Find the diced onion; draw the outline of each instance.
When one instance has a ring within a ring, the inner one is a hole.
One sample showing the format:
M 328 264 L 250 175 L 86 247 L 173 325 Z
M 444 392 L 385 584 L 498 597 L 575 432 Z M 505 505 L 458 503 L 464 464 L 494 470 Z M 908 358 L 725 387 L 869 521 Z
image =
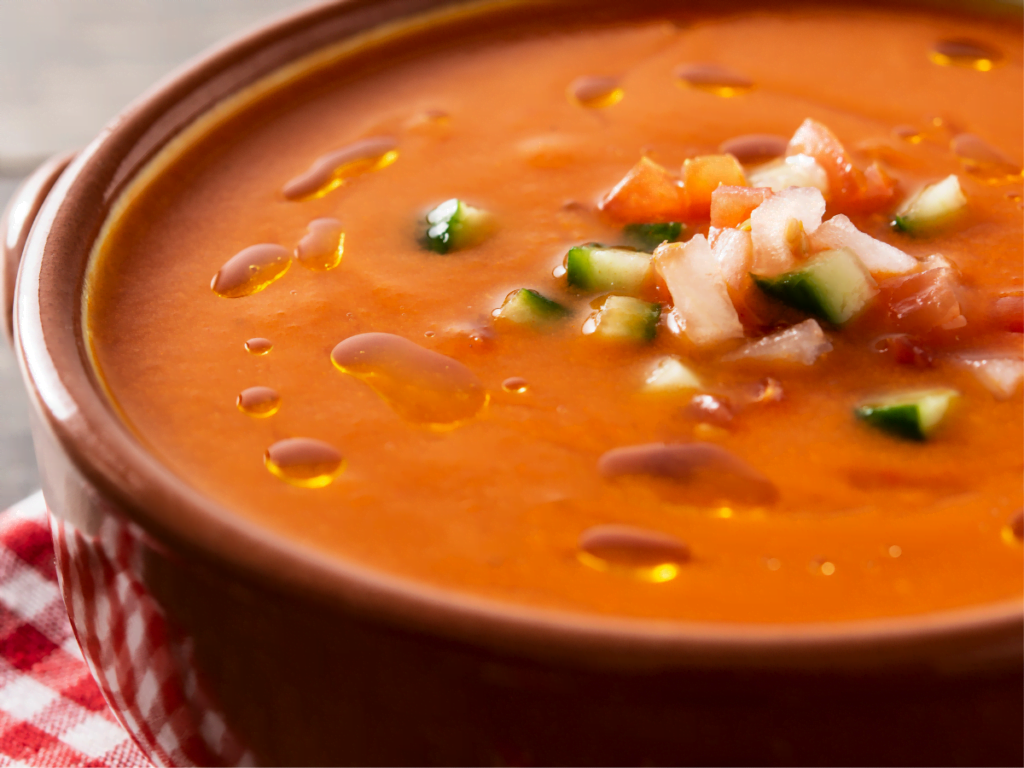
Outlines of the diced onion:
M 663 244 L 655 251 L 654 262 L 672 296 L 675 314 L 686 336 L 697 346 L 707 346 L 732 338 L 740 338 L 745 334 L 729 295 L 726 283 L 718 264 L 705 237 L 698 234 L 686 243 Z
M 746 359 L 788 361 L 811 365 L 823 354 L 832 350 L 832 345 L 825 336 L 819 324 L 812 318 L 791 327 L 748 344 L 738 350 L 723 357 L 723 361 L 732 361 Z
M 809 238 L 811 249 L 815 251 L 847 248 L 854 252 L 867 269 L 874 275 L 881 274 L 903 274 L 914 270 L 918 265 L 918 261 L 908 254 L 857 229 L 845 215 L 837 215 L 822 224 Z
M 1010 398 L 1015 392 L 1024 377 L 1024 360 L 1007 357 L 986 357 L 979 355 L 964 354 L 957 357 L 959 364 L 971 370 L 979 381 L 998 399 L 1003 400 Z
M 753 249 L 753 259 L 752 272 L 762 276 L 773 276 L 790 270 L 797 262 L 792 249 L 791 228 L 790 221 L 799 221 L 806 235 L 811 235 L 820 226 L 826 207 L 824 198 L 818 189 L 809 187 L 793 187 L 785 190 L 768 199 L 754 210 L 750 218 Z
M 749 174 L 749 184 L 753 187 L 769 187 L 775 193 L 791 187 L 814 187 L 827 195 L 829 191 L 829 183 L 826 171 L 814 158 L 804 154 L 795 154 L 761 166 Z

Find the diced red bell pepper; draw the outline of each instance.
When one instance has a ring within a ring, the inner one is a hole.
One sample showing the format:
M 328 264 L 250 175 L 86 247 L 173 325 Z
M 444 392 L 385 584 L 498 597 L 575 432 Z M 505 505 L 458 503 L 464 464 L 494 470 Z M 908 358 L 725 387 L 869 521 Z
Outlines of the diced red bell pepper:
M 752 211 L 773 194 L 770 188 L 764 187 L 728 186 L 723 185 L 714 190 L 711 195 L 710 221 L 712 227 L 723 228 L 738 226 L 749 219 Z
M 600 208 L 611 217 L 623 223 L 659 223 L 685 220 L 688 215 L 687 197 L 683 186 L 666 168 L 645 157 L 640 160 L 600 203 Z

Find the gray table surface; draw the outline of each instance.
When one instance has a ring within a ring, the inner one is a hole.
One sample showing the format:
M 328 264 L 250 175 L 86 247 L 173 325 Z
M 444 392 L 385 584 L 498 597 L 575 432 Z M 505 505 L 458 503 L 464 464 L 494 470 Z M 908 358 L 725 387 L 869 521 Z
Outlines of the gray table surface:
M 23 176 L 52 153 L 85 145 L 119 110 L 184 61 L 219 40 L 239 32 L 269 16 L 306 3 L 295 0 L 1 0 L 0 5 L 0 207 L 4 206 Z M 27 401 L 16 362 L 5 341 L 0 340 L 0 510 L 38 488 L 38 479 L 27 421 Z

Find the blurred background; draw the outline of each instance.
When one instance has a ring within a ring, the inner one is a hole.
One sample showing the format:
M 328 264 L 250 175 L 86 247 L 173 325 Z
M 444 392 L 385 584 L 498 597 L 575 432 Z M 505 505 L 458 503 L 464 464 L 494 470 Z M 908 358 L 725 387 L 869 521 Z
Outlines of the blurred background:
M 205 48 L 289 8 L 307 4 L 307 0 L 0 0 L 0 209 L 6 204 L 24 176 L 50 154 L 85 145 L 114 115 L 156 81 Z M 27 401 L 14 358 L 5 341 L 0 338 L 0 511 L 38 488 L 38 480 L 27 420 Z

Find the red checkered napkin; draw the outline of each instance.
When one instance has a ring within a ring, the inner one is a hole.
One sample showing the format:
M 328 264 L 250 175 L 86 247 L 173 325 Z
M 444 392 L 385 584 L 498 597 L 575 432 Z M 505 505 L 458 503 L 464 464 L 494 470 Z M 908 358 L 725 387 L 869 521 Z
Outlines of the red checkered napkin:
M 151 765 L 111 713 L 89 671 L 73 634 L 58 587 L 50 528 L 42 495 L 38 493 L 0 514 L 0 766 L 147 766 Z

